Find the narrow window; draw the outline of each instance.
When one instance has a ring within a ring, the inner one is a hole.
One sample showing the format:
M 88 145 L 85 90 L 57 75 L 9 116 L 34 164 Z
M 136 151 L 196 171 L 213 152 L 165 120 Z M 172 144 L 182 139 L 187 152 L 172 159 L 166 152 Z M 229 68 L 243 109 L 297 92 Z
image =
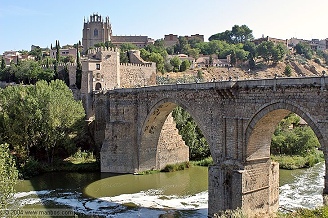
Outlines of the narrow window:
M 100 70 L 100 64 L 96 64 L 96 69 L 99 70 Z
M 101 90 L 101 83 L 96 83 L 95 90 Z
M 96 36 L 97 38 L 98 34 L 98 30 L 96 28 L 94 31 L 94 36 Z

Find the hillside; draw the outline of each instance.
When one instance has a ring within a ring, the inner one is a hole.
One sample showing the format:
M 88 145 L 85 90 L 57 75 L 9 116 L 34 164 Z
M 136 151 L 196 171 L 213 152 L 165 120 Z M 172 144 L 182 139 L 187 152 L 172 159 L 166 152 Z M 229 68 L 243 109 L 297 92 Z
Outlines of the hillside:
M 159 76 L 163 76 L 172 80 L 176 80 L 180 78 L 196 78 L 199 70 L 202 72 L 204 82 L 213 81 L 214 78 L 216 82 L 217 81 L 228 80 L 230 76 L 234 80 L 254 79 L 267 78 L 274 78 L 275 74 L 279 77 L 285 77 L 284 72 L 286 65 L 289 64 L 292 69 L 291 77 L 314 76 L 321 76 L 323 71 L 328 72 L 328 67 L 322 64 L 318 64 L 312 60 L 308 60 L 298 55 L 293 55 L 285 58 L 285 60 L 276 64 L 269 63 L 267 64 L 260 60 L 256 61 L 256 69 L 250 70 L 244 66 L 240 67 L 232 67 L 229 69 L 225 67 L 198 68 L 184 72 L 177 72 L 179 73 L 172 72 L 163 74 L 159 74 Z

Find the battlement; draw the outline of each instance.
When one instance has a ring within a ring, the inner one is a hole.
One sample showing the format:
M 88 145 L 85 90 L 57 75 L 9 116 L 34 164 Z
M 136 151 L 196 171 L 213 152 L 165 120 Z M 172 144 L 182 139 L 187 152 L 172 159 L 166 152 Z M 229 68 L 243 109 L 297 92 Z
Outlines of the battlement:
M 120 63 L 121 66 L 130 66 L 134 67 L 132 66 L 139 67 L 153 67 L 153 63 L 145 63 L 141 64 L 131 63 Z
M 67 63 L 59 62 L 57 66 L 61 67 L 70 66 L 76 67 L 78 65 L 75 63 Z M 49 68 L 54 68 L 55 65 L 54 64 L 50 64 L 49 66 L 48 64 Z M 41 65 L 42 68 L 48 68 L 47 65 Z
M 97 47 L 99 48 L 89 49 L 87 53 L 87 54 L 92 55 L 93 53 L 93 55 L 99 52 L 107 51 L 114 52 L 119 52 L 119 49 L 115 47 L 115 48 Z

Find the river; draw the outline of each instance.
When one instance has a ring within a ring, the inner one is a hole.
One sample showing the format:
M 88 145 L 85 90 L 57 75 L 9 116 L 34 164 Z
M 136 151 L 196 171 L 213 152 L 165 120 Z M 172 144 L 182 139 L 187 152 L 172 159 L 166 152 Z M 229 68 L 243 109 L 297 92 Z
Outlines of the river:
M 208 173 L 206 167 L 193 167 L 187 170 L 170 173 L 160 173 L 148 175 L 126 175 L 102 173 L 49 173 L 19 182 L 16 187 L 15 202 L 12 204 L 16 207 L 28 209 L 34 208 L 38 209 L 53 208 L 72 208 L 76 214 L 92 215 L 100 217 L 157 217 L 162 214 L 169 213 L 174 213 L 176 217 L 207 217 L 207 199 Z M 311 168 L 291 171 L 285 170 L 280 170 L 280 204 L 281 210 L 292 210 L 298 207 L 303 207 L 312 208 L 322 205 L 322 197 L 324 169 L 324 163 L 320 163 Z

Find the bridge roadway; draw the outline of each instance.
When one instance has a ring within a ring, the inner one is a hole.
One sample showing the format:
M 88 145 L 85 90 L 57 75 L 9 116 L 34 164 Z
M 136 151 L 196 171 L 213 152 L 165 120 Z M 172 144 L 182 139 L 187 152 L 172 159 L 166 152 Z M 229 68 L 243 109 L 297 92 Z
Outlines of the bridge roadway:
M 242 208 L 245 212 L 260 213 L 271 213 L 277 211 L 279 204 L 279 175 L 278 164 L 271 162 L 270 157 L 270 150 L 271 138 L 275 128 L 280 121 L 292 111 L 302 117 L 314 131 L 320 143 L 327 161 L 328 131 L 328 117 L 327 78 L 323 77 L 281 78 L 255 80 L 229 81 L 187 84 L 163 85 L 128 89 L 119 89 L 102 91 L 95 94 L 94 108 L 95 112 L 95 140 L 101 147 L 101 172 L 132 173 L 145 170 L 156 169 L 159 153 L 159 139 L 164 122 L 169 115 L 176 106 L 181 106 L 192 116 L 204 135 L 209 145 L 214 164 L 209 169 L 209 203 L 208 211 L 210 217 L 217 212 L 229 209 Z M 324 197 L 328 192 L 328 178 L 326 175 L 325 182 Z M 326 160 L 326 173 L 328 168 Z

